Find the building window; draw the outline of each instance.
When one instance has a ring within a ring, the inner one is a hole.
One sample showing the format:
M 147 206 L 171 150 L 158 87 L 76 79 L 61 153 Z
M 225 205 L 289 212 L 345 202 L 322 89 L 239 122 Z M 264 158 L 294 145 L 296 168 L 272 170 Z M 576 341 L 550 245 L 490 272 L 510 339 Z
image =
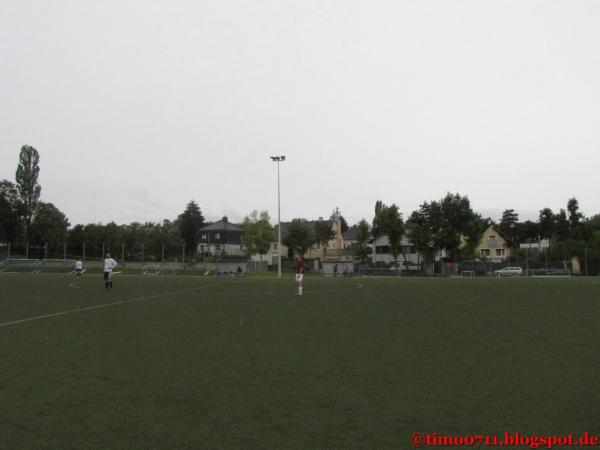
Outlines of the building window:
M 505 256 L 505 249 L 496 249 L 496 256 Z
M 482 257 L 486 257 L 490 256 L 490 249 L 482 249 L 480 250 L 480 254 Z
M 220 233 L 215 233 L 215 239 L 220 239 Z
M 276 243 L 274 243 L 273 246 L 274 251 L 277 251 L 278 244 Z
M 202 233 L 201 238 L 201 239 L 205 240 L 207 239 L 207 235 L 206 233 Z

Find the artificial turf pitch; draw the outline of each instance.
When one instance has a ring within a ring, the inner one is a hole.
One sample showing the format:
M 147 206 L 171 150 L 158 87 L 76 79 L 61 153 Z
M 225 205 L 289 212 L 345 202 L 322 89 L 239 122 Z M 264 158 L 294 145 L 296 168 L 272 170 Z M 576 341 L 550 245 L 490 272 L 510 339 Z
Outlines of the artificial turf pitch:
M 492 434 L 507 432 L 556 434 L 600 431 L 600 285 L 591 278 L 549 279 L 305 278 L 303 297 L 295 296 L 293 278 L 247 277 L 243 278 L 115 276 L 115 289 L 107 294 L 99 274 L 87 274 L 77 282 L 72 275 L 42 274 L 0 274 L 0 448 L 110 449 L 115 448 L 369 448 L 410 448 L 410 436 L 417 432 Z

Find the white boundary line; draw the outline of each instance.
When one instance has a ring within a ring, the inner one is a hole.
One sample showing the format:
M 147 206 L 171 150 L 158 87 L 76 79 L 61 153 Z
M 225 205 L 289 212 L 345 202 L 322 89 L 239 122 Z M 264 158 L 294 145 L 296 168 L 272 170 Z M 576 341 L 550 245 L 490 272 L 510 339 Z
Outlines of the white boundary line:
M 207 285 L 199 287 L 191 288 L 147 296 L 126 300 L 102 304 L 81 308 L 43 315 L 26 318 L 8 322 L 0 323 L 0 328 L 36 320 L 61 316 L 78 312 L 82 312 L 118 305 L 137 302 L 172 295 L 198 290 L 213 285 Z
M 112 306 L 137 302 L 158 298 L 170 295 L 176 295 L 182 293 L 194 291 L 218 285 L 219 284 L 210 284 L 201 286 L 147 296 L 126 300 L 102 304 L 54 313 L 31 317 L 8 322 L 0 323 L 0 328 L 27 322 L 43 319 L 61 316 L 74 313 L 88 311 Z M 334 292 L 356 289 L 360 289 L 364 286 L 361 283 L 339 289 L 312 290 L 311 293 Z M 276 292 L 257 292 L 256 295 L 273 294 L 282 294 L 278 291 Z M 85 288 L 74 286 L 71 282 L 70 287 L 81 289 Z
M 309 296 L 313 293 L 341 292 L 342 291 L 360 289 L 364 287 L 360 283 L 349 286 L 332 289 L 314 289 L 306 290 L 306 286 L 304 286 L 305 292 L 302 296 Z M 286 291 L 262 291 L 245 293 L 240 295 L 246 296 L 257 295 L 286 295 L 286 293 L 290 295 L 295 291 L 289 289 Z M 230 295 L 230 292 L 219 291 L 217 292 L 211 292 L 210 295 Z

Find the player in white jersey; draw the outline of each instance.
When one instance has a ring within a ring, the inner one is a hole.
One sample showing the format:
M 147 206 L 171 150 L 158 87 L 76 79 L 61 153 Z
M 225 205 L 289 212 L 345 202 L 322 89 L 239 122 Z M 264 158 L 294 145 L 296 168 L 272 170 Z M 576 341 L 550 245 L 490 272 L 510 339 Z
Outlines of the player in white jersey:
M 110 257 L 110 253 L 107 253 L 103 264 L 104 270 L 105 290 L 107 291 L 112 290 L 113 285 L 112 282 L 112 270 L 117 266 L 117 262 L 112 258 Z
M 303 296 L 302 295 L 302 285 L 304 269 L 304 262 L 302 259 L 301 255 L 297 255 L 295 267 L 296 271 L 295 280 L 296 278 L 297 295 Z
M 83 262 L 82 264 L 81 258 L 78 258 L 75 263 L 75 266 L 76 276 L 79 277 L 81 276 L 83 267 Z

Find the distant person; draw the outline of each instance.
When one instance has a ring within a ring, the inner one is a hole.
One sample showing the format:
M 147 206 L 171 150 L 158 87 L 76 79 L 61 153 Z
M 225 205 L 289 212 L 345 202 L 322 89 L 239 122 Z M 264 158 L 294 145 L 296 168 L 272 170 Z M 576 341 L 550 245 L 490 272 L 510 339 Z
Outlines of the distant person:
M 75 267 L 76 275 L 77 278 L 81 277 L 82 274 L 83 264 L 81 260 L 81 258 L 78 258 L 75 263 Z
M 334 266 L 334 277 L 337 277 L 338 273 L 338 266 L 336 263 Z
M 301 256 L 297 254 L 295 266 L 296 273 L 295 277 L 297 290 L 297 295 L 303 296 L 302 295 L 302 285 L 304 269 L 304 263 Z
M 343 275 L 344 277 L 348 277 L 350 275 L 348 269 L 348 268 L 349 267 L 345 266 L 343 271 Z
M 117 262 L 112 258 L 111 259 L 110 253 L 107 253 L 103 264 L 104 270 L 105 290 L 108 291 L 112 290 L 113 286 L 112 281 L 112 270 L 117 266 Z

